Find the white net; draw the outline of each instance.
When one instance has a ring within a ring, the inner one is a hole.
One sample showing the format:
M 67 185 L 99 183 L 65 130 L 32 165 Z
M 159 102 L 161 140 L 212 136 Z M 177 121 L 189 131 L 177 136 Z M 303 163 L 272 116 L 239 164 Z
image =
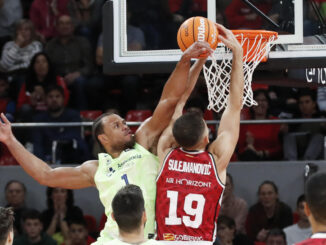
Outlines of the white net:
M 208 109 L 218 112 L 225 108 L 227 104 L 229 92 L 232 64 L 232 51 L 225 46 L 224 47 L 224 51 L 214 54 L 218 57 L 222 59 L 221 62 L 217 62 L 215 57 L 212 55 L 212 63 L 208 66 L 205 65 L 203 70 L 208 91 L 208 96 L 209 102 Z M 241 33 L 236 35 L 238 40 L 245 51 L 243 57 L 244 80 L 245 80 L 244 88 L 243 105 L 249 106 L 257 105 L 253 98 L 253 94 L 251 84 L 253 73 L 258 64 L 264 59 L 266 59 L 272 45 L 272 42 L 276 39 L 276 35 L 271 35 L 266 38 L 262 34 L 258 34 L 253 37 L 248 37 Z

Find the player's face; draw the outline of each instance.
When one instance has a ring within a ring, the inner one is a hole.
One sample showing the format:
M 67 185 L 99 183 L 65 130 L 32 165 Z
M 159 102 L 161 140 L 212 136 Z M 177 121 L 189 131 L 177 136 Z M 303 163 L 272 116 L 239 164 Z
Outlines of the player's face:
M 25 194 L 23 187 L 18 183 L 14 182 L 9 185 L 7 190 L 6 193 L 6 198 L 9 205 L 14 207 L 18 207 L 24 204 Z
M 265 184 L 261 186 L 259 193 L 259 199 L 262 205 L 266 208 L 271 208 L 275 206 L 278 196 L 274 189 L 272 185 L 268 184 Z
M 283 237 L 280 235 L 276 235 L 278 236 L 269 236 L 267 240 L 266 241 L 266 245 L 286 245 L 286 242 L 285 242 Z
M 40 221 L 41 220 L 35 219 L 26 219 L 26 221 L 24 223 L 24 228 L 25 232 L 30 239 L 34 239 L 38 237 L 40 234 L 42 230 L 42 225 Z
M 134 146 L 134 137 L 130 129 L 127 125 L 125 120 L 119 116 L 115 114 L 113 114 L 103 118 L 103 122 L 104 134 L 106 135 L 110 142 L 111 147 L 115 149 L 123 149 Z

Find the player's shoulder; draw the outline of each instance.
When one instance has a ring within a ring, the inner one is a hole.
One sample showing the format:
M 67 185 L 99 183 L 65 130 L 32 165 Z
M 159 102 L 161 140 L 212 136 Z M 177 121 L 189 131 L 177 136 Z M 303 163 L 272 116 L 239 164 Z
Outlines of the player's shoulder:
M 98 168 L 98 160 L 89 160 L 85 162 L 80 166 L 80 167 L 82 171 L 90 175 L 91 176 L 95 176 L 95 174 Z

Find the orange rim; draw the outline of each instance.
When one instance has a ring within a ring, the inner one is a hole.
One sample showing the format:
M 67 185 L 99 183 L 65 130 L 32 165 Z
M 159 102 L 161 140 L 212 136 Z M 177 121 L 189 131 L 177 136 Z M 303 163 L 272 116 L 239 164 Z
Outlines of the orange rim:
M 265 38 L 267 39 L 273 36 L 277 38 L 278 37 L 278 33 L 277 32 L 262 30 L 230 30 L 232 31 L 234 35 L 242 34 L 242 35 L 251 39 L 256 37 L 257 35 L 261 35 Z

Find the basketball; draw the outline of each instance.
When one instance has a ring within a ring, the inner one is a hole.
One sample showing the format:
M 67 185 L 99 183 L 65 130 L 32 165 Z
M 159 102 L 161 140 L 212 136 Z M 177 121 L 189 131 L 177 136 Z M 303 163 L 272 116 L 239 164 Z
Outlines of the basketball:
M 210 47 L 214 50 L 216 49 L 218 42 L 218 31 L 213 21 L 210 20 L 204 17 L 196 16 L 198 17 L 192 17 L 183 22 L 178 31 L 177 38 L 178 45 L 183 52 L 195 42 L 198 41 L 205 41 L 209 43 Z

